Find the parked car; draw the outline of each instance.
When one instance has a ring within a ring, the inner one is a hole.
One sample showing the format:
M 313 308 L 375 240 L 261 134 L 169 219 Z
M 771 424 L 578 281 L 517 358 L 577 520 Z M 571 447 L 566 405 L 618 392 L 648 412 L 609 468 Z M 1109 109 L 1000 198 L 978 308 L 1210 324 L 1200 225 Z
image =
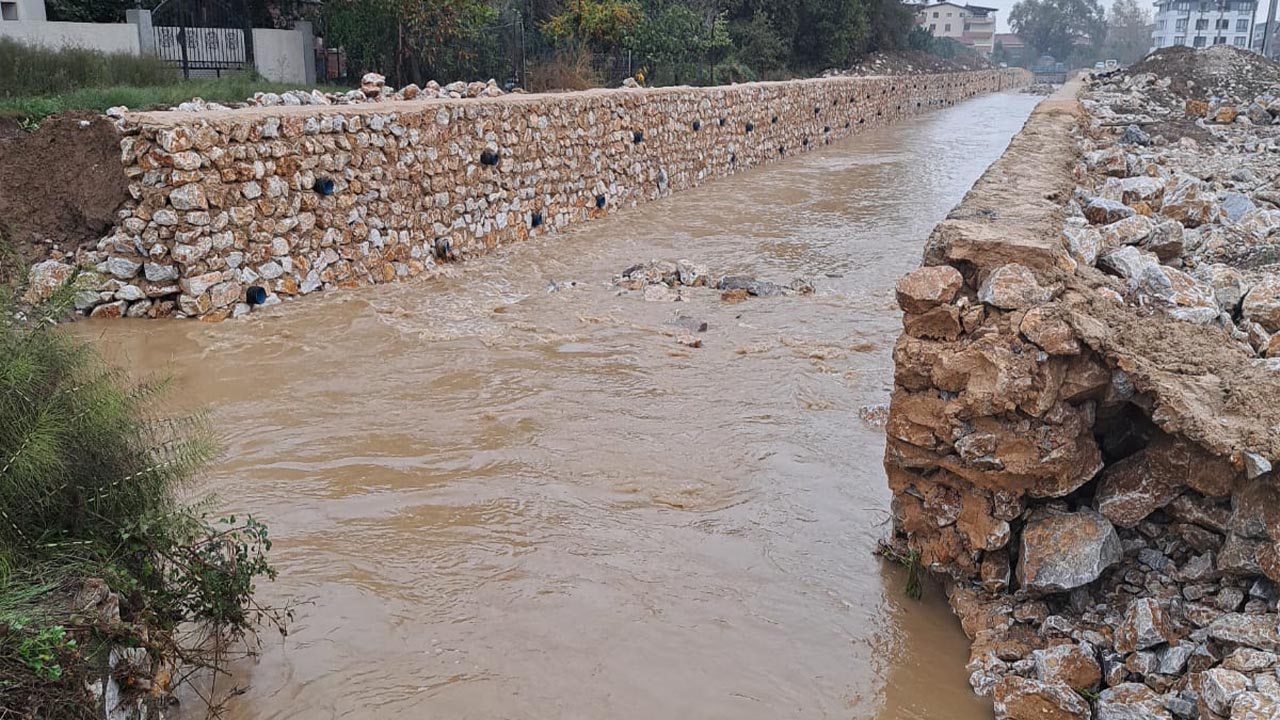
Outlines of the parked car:
M 1114 59 L 1107 59 L 1105 62 L 1105 69 L 1108 71 L 1113 71 L 1118 69 L 1119 65 L 1118 60 Z
M 1094 66 L 1094 70 L 1103 71 L 1107 69 L 1106 63 L 1102 61 L 1097 61 Z

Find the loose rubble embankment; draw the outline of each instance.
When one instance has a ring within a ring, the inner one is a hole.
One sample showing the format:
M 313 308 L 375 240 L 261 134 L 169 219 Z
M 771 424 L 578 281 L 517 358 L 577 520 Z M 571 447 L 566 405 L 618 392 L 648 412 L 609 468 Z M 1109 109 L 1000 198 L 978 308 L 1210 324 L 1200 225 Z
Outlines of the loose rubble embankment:
M 1233 48 L 1216 48 L 1183 60 L 1165 76 L 1145 71 L 1161 61 L 1158 53 L 1133 71 L 1109 75 L 1090 85 L 1079 103 L 1062 93 L 1044 102 L 1012 145 L 930 238 L 922 267 L 899 281 L 904 331 L 895 348 L 895 378 L 885 463 L 894 497 L 892 552 L 950 577 L 948 596 L 972 642 L 971 685 L 994 700 L 997 717 L 1018 720 L 1280 718 L 1280 481 L 1272 467 L 1280 458 L 1280 200 L 1273 190 L 1280 147 L 1280 72 L 1270 63 L 1245 86 L 1231 78 Z
M 94 248 L 69 251 L 32 269 L 30 299 L 39 300 L 78 268 L 76 310 L 97 317 L 195 317 L 218 320 L 329 288 L 358 286 L 418 276 L 446 263 L 693 187 L 718 177 L 817 148 L 865 129 L 996 90 L 1026 85 L 1030 75 L 1019 69 L 891 78 L 831 78 L 707 88 L 618 89 L 556 94 L 360 103 L 343 106 L 254 107 L 237 110 L 124 114 L 118 123 L 125 134 L 120 144 L 129 195 L 111 231 Z

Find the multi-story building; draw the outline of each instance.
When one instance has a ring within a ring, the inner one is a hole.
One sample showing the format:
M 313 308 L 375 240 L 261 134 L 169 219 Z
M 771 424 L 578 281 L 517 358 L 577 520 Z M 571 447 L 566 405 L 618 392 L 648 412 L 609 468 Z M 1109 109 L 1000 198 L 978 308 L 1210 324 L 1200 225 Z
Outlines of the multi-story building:
M 1222 44 L 1228 44 L 1243 48 L 1249 48 L 1254 16 L 1257 5 L 1256 0 L 1156 0 L 1155 26 L 1152 32 L 1152 49 L 1180 45 L 1198 48 Z
M 916 23 L 928 30 L 936 37 L 944 37 L 956 40 L 974 49 L 984 56 L 989 57 L 993 49 L 996 24 L 995 14 L 998 9 L 972 5 L 960 5 L 948 2 L 940 2 L 919 7 L 916 12 Z
M 1280 37 L 1276 34 L 1280 27 L 1280 22 L 1269 23 L 1265 22 L 1260 22 L 1254 25 L 1251 47 L 1257 53 L 1263 53 L 1264 40 L 1266 45 L 1266 55 L 1273 59 L 1280 58 Z

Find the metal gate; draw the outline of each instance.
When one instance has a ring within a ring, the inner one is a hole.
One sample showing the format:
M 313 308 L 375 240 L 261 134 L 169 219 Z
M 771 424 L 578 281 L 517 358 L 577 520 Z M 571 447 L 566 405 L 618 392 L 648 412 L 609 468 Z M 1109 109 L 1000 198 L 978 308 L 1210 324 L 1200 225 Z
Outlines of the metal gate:
M 254 68 L 252 27 L 245 0 L 165 0 L 151 13 L 157 57 L 181 68 L 184 78 L 201 77 L 219 77 L 224 73 Z

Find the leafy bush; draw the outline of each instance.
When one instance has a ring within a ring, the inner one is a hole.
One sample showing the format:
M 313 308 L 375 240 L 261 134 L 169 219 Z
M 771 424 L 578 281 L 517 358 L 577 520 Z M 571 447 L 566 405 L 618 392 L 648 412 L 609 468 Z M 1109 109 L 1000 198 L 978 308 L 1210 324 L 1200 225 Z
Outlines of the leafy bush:
M 82 88 L 105 87 L 115 85 L 154 85 L 176 82 L 176 71 L 157 58 L 137 56 L 126 53 L 111 53 L 79 48 L 52 49 L 24 44 L 9 38 L 0 37 L 0 97 L 38 96 Z
M 253 602 L 255 580 L 275 576 L 264 555 L 271 547 L 266 527 L 251 518 L 210 521 L 198 509 L 178 502 L 177 491 L 212 458 L 216 449 L 201 415 L 163 416 L 165 382 L 131 383 L 123 371 L 104 362 L 87 343 L 53 325 L 61 301 L 29 318 L 15 315 L 11 301 L 0 301 L 0 640 L 0 716 L 11 710 L 21 717 L 78 717 L 91 701 L 83 689 L 102 645 L 146 647 L 152 656 L 199 667 L 218 665 L 228 640 L 244 640 L 262 620 L 283 621 L 283 617 Z M 88 577 L 101 578 L 118 596 L 121 623 L 80 617 L 71 597 Z

